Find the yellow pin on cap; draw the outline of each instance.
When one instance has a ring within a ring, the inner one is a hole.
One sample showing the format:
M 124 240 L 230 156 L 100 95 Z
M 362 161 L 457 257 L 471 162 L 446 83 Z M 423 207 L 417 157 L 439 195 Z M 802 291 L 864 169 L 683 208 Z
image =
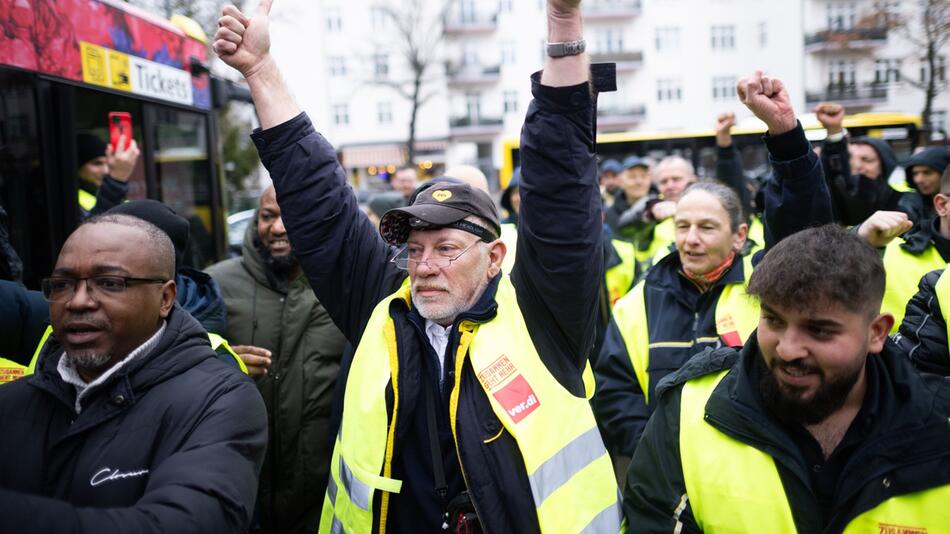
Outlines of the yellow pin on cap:
M 447 200 L 452 197 L 452 192 L 447 190 L 440 190 L 433 192 L 432 197 L 439 202 L 443 202 Z

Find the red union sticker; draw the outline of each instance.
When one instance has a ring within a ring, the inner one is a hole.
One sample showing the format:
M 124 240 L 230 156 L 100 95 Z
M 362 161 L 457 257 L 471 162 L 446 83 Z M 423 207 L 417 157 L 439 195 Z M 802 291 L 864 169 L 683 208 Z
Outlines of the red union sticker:
M 508 413 L 514 423 L 518 423 L 540 406 L 540 402 L 531 387 L 520 373 L 506 385 L 492 394 Z

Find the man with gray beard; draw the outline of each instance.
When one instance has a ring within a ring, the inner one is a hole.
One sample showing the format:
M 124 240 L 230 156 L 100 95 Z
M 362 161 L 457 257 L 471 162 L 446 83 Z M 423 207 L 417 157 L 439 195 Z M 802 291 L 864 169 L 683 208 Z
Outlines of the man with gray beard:
M 49 302 L 53 334 L 41 351 L 34 375 L 0 386 L 0 473 L 0 533 L 29 532 L 243 532 L 249 527 L 266 440 L 266 415 L 260 395 L 246 376 L 218 360 L 200 323 L 176 304 L 174 245 L 162 230 L 134 216 L 106 214 L 88 219 L 66 240 L 51 276 L 43 281 L 43 294 Z

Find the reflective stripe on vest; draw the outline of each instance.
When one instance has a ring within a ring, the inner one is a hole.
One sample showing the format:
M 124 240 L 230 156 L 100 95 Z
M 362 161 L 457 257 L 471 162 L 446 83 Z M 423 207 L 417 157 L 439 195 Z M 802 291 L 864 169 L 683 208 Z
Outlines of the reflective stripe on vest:
M 8 359 L 0 357 L 0 384 L 10 382 L 26 375 L 26 366 L 24 366 Z
M 906 305 L 917 292 L 919 282 L 924 275 L 934 270 L 945 268 L 947 264 L 933 245 L 929 244 L 922 254 L 917 255 L 904 250 L 900 245 L 904 243 L 903 239 L 898 238 L 893 240 L 885 249 L 883 260 L 886 273 L 886 285 L 881 311 L 890 313 L 896 318 L 891 333 L 896 333 L 904 317 Z
M 611 306 L 631 289 L 636 273 L 636 250 L 634 244 L 632 243 L 615 239 L 611 242 L 621 260 L 621 263 L 607 270 L 605 276 L 609 299 L 610 299 Z
M 80 188 L 78 191 L 78 203 L 87 213 L 93 210 L 97 202 L 97 197 L 89 192 L 85 190 Z
M 641 280 L 627 295 L 618 301 L 613 310 L 613 317 L 622 336 L 636 376 L 646 400 L 649 404 L 649 372 L 650 351 L 654 346 L 654 340 L 649 339 L 649 319 L 646 312 L 645 291 L 645 280 Z M 717 333 L 723 345 L 737 347 L 742 345 L 758 324 L 760 312 L 758 302 L 747 294 L 746 288 L 753 269 L 751 255 L 743 256 L 742 266 L 745 282 L 741 284 L 729 284 L 724 287 L 716 304 L 715 315 Z M 693 346 L 697 340 L 663 343 L 667 346 L 673 343 L 686 348 Z
M 455 361 L 455 382 L 450 396 L 449 419 L 455 440 L 462 369 L 467 359 L 500 422 L 515 439 L 523 459 L 542 532 L 620 532 L 622 515 L 612 468 L 587 399 L 570 394 L 552 377 L 536 352 L 518 305 L 515 290 L 506 276 L 502 276 L 496 295 L 497 317 L 480 325 L 465 321 L 458 325 L 460 336 Z M 344 414 L 331 465 L 331 478 L 321 520 L 321 532 L 333 532 L 337 527 L 349 532 L 370 532 L 375 499 L 380 499 L 380 531 L 384 531 L 389 494 L 401 490 L 401 481 L 390 479 L 394 431 L 399 412 L 398 362 L 395 329 L 388 312 L 394 298 L 409 299 L 409 288 L 405 287 L 379 304 L 373 312 L 355 355 L 344 399 Z M 394 399 L 392 420 L 387 416 L 386 389 L 391 383 Z M 468 469 L 483 469 L 487 466 L 462 466 L 464 472 Z
M 220 347 L 224 348 L 233 358 L 236 362 L 240 370 L 245 374 L 249 374 L 246 365 L 236 352 L 231 348 L 227 340 L 220 336 L 220 335 L 209 332 L 207 333 L 212 349 L 216 351 Z
M 51 325 L 48 325 L 37 346 L 32 357 L 29 365 L 26 369 L 25 375 L 30 375 L 34 374 L 39 357 L 48 339 L 53 334 L 53 330 Z
M 729 370 L 688 381 L 683 387 L 681 396 L 679 445 L 686 492 L 697 525 L 706 533 L 739 532 L 795 533 L 797 528 L 773 457 L 757 449 L 724 434 L 705 421 L 705 405 L 719 383 Z M 873 533 L 920 533 L 945 531 L 950 522 L 950 485 L 904 495 L 894 496 L 850 521 L 842 532 L 846 534 Z
M 944 340 L 945 344 L 950 338 L 950 273 L 950 269 L 944 269 L 935 285 L 934 291 L 945 325 L 947 336 Z

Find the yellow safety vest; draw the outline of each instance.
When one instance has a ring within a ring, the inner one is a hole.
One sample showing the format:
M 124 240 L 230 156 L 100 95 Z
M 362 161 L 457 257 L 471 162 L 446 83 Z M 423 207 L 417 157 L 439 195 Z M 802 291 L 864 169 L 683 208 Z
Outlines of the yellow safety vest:
M 636 271 L 636 249 L 634 244 L 629 242 L 613 239 L 612 244 L 621 259 L 621 263 L 607 270 L 605 276 L 609 299 L 612 305 L 629 291 L 634 282 Z
M 463 320 L 458 326 L 460 337 L 455 359 L 455 381 L 450 397 L 449 418 L 457 446 L 457 415 L 462 370 L 468 361 L 503 427 L 515 438 L 524 461 L 536 508 L 522 513 L 536 513 L 542 533 L 621 532 L 621 512 L 611 462 L 601 439 L 587 398 L 573 396 L 550 374 L 536 352 L 517 302 L 515 289 L 504 275 L 496 292 L 497 317 L 482 325 Z M 411 305 L 409 286 L 404 287 L 378 304 L 372 314 L 356 352 L 347 381 L 342 422 L 331 460 L 331 472 L 320 525 L 320 533 L 368 533 L 372 530 L 374 504 L 379 501 L 379 533 L 386 533 L 390 496 L 400 492 L 402 481 L 391 478 L 396 424 L 401 415 L 398 353 L 395 327 L 389 312 L 391 302 L 399 298 Z M 584 374 L 588 397 L 594 390 L 589 366 Z M 392 386 L 392 414 L 387 413 L 387 386 Z M 463 476 L 467 469 L 484 469 L 488 466 L 462 466 Z
M 643 247 L 638 243 L 636 255 L 638 261 L 644 269 L 650 265 L 650 261 L 659 253 L 665 251 L 668 253 L 669 246 L 675 243 L 675 224 L 672 216 L 660 222 L 653 228 L 652 239 L 647 247 Z
M 10 382 L 19 378 L 25 375 L 26 366 L 21 365 L 8 359 L 0 357 L 0 384 Z
M 80 188 L 78 191 L 78 202 L 81 207 L 87 212 L 92 211 L 95 206 L 97 202 L 96 196 L 85 190 Z
M 237 354 L 233 350 L 228 343 L 226 339 L 216 334 L 208 333 L 209 342 L 215 351 L 221 345 L 235 359 L 239 367 L 244 374 L 248 374 L 247 367 Z M 53 331 L 49 324 L 35 350 L 29 366 L 24 371 L 23 376 L 34 374 L 36 365 L 43 348 Z
M 503 260 L 502 269 L 505 274 L 510 274 L 514 266 L 516 254 L 518 233 L 517 235 L 517 225 L 510 223 L 501 224 L 501 233 L 500 238 L 505 244 L 507 249 L 505 258 Z
M 950 269 L 944 269 L 935 285 L 935 294 L 945 325 L 947 336 L 944 341 L 950 340 L 950 273 Z
M 649 338 L 649 318 L 646 313 L 645 290 L 645 280 L 641 280 L 627 295 L 617 302 L 613 310 L 613 317 L 622 335 L 637 378 L 647 402 L 649 402 L 649 370 L 650 349 L 655 347 Z M 751 256 L 743 256 L 744 282 L 725 285 L 717 302 L 715 313 L 717 334 L 724 343 L 730 346 L 741 346 L 758 325 L 760 314 L 758 301 L 747 294 L 747 285 L 753 269 Z M 693 340 L 677 344 L 686 347 L 694 345 Z
M 926 274 L 934 270 L 945 268 L 947 264 L 933 245 L 929 244 L 922 254 L 917 255 L 904 250 L 900 245 L 904 243 L 903 239 L 897 238 L 887 245 L 883 257 L 883 262 L 886 273 L 886 285 L 881 311 L 891 313 L 895 318 L 894 326 L 891 331 L 892 334 L 897 332 L 905 313 L 906 305 L 917 292 L 920 280 Z
M 796 527 L 781 479 L 772 457 L 763 451 L 727 436 L 705 421 L 705 406 L 716 387 L 729 369 L 687 381 L 682 390 L 680 412 L 680 455 L 687 497 L 697 524 L 705 533 L 767 532 L 771 534 L 796 534 Z M 844 534 L 906 532 L 945 532 L 950 522 L 950 485 L 893 497 L 853 519 L 844 530 Z

